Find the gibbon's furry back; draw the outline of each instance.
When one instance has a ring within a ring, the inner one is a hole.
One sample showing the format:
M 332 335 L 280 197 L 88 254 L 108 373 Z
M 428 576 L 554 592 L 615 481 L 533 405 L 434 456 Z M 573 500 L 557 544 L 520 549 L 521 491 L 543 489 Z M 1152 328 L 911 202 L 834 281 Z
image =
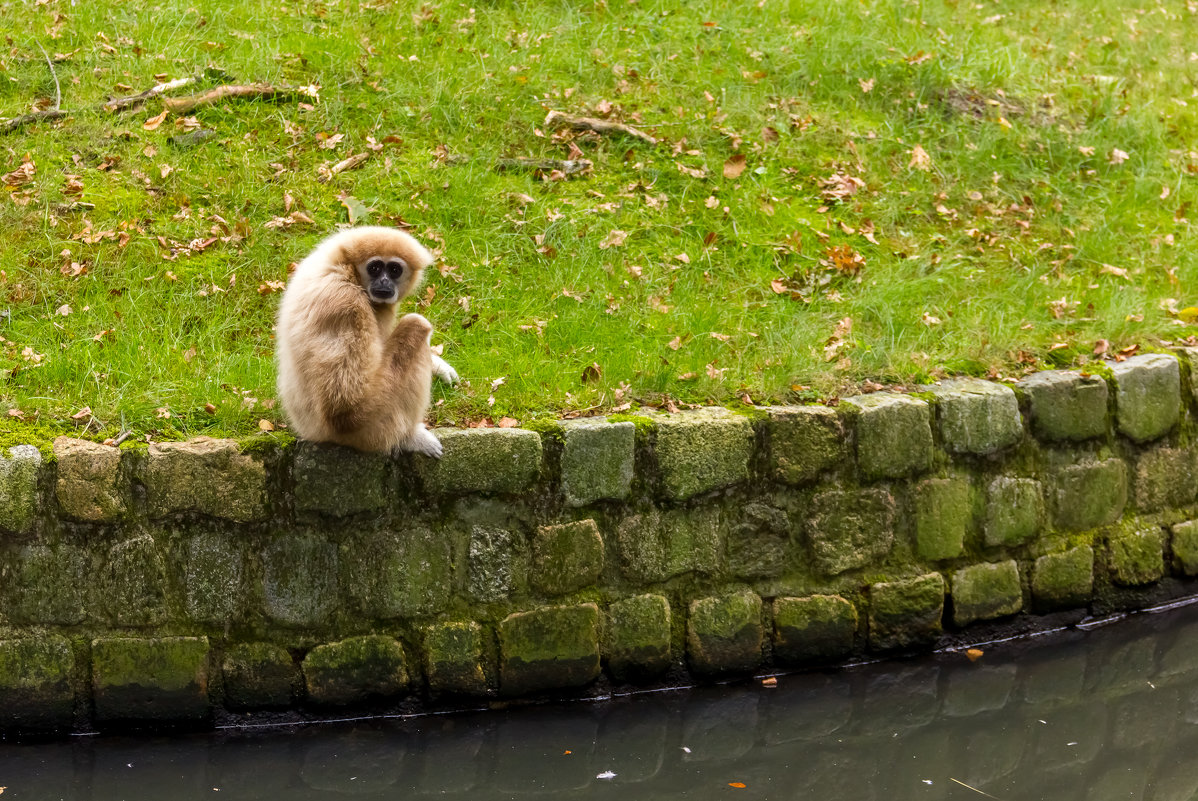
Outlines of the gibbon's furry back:
M 402 231 L 381 227 L 363 227 L 344 230 L 325 239 L 298 266 L 283 295 L 276 328 L 279 397 L 294 433 L 304 439 L 341 444 L 367 451 L 411 450 L 440 457 L 441 444 L 422 424 L 429 404 L 432 374 L 456 382 L 456 372 L 430 350 L 431 324 L 420 314 L 408 314 L 396 320 L 396 305 L 418 285 L 425 267 L 432 262 L 432 255 L 412 237 Z

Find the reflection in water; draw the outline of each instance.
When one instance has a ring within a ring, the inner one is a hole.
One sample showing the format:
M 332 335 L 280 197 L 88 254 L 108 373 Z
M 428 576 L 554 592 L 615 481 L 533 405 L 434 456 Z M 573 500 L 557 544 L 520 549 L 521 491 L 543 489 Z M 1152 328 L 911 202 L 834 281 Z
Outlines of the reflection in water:
M 642 695 L 593 704 L 578 703 L 410 719 L 155 738 L 81 737 L 51 745 L 0 745 L 0 780 L 6 799 L 293 799 L 434 797 L 478 801 L 489 799 L 817 799 L 821 801 L 985 798 L 978 791 L 1003 801 L 1136 799 L 1181 801 L 1198 797 L 1198 609 L 1197 605 L 1097 629 L 991 648 L 974 664 L 960 653 L 836 672 L 780 677 L 776 689 L 745 685 Z

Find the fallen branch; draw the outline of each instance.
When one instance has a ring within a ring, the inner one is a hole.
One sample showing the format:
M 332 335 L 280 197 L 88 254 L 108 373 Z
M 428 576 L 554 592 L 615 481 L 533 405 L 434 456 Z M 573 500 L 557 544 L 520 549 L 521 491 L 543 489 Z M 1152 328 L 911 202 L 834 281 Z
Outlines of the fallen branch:
M 263 84 L 254 84 L 250 85 L 222 85 L 196 95 L 163 99 L 164 108 L 175 113 L 184 113 L 201 106 L 211 105 L 229 98 L 252 98 L 268 100 L 300 96 L 311 97 L 311 89 L 306 87 L 274 86 Z
M 195 79 L 191 77 L 186 77 L 158 84 L 138 94 L 110 99 L 101 105 L 105 111 L 112 112 L 138 105 L 151 98 L 192 83 Z
M 599 134 L 621 134 L 640 139 L 650 144 L 656 144 L 657 140 L 649 134 L 622 123 L 611 122 L 594 118 L 576 116 L 552 110 L 547 115 L 543 124 L 547 127 L 563 127 L 581 131 L 592 131 Z
M 54 81 L 56 91 L 55 102 L 51 110 L 55 111 L 60 110 L 61 104 L 61 90 L 59 81 L 52 61 L 49 55 L 38 41 L 38 46 L 42 53 L 45 59 Z
M 587 159 L 560 160 L 552 159 L 510 158 L 502 158 L 497 161 L 496 168 L 500 170 L 523 170 L 549 172 L 558 171 L 566 175 L 581 173 L 593 168 L 593 162 Z
M 328 183 L 336 175 L 340 173 L 354 168 L 358 166 L 368 159 L 370 155 L 368 152 L 365 152 L 353 155 L 335 164 L 331 168 L 319 167 L 318 183 Z
M 17 117 L 8 120 L 0 124 L 0 134 L 10 133 L 27 124 L 39 121 L 56 119 L 67 116 L 68 112 L 58 109 L 44 109 Z

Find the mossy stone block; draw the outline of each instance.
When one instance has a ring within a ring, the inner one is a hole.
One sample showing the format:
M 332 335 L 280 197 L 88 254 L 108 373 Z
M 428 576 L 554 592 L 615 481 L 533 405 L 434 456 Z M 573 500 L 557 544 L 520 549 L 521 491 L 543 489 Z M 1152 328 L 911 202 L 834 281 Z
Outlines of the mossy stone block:
M 931 573 L 916 578 L 877 583 L 870 586 L 869 635 L 870 646 L 875 650 L 890 650 L 930 645 L 941 636 L 945 593 L 945 581 L 939 573 Z
M 540 477 L 543 450 L 540 435 L 533 431 L 515 428 L 439 429 L 433 431 L 441 442 L 443 453 L 439 460 L 421 456 L 415 457 L 426 488 L 436 494 L 485 493 L 517 493 L 527 489 Z
M 727 564 L 729 572 L 736 577 L 747 579 L 776 577 L 781 575 L 786 567 L 791 539 L 789 517 L 784 511 L 762 503 L 751 502 L 738 506 L 733 513 L 737 518 L 727 535 Z
M 450 538 L 421 525 L 402 530 L 373 532 L 353 538 L 340 548 L 340 562 L 343 584 L 359 609 L 369 618 L 388 619 L 429 615 L 442 610 L 448 602 L 454 585 L 454 564 Z
M 233 710 L 283 709 L 290 707 L 298 696 L 303 684 L 300 668 L 286 649 L 274 644 L 263 642 L 234 644 L 225 652 L 222 664 L 224 687 L 224 705 Z
M 39 510 L 38 480 L 43 461 L 40 451 L 32 445 L 19 445 L 8 449 L 9 458 L 0 457 L 0 529 L 20 533 L 27 532 L 31 527 Z
M 1134 473 L 1134 497 L 1137 508 L 1142 512 L 1156 511 L 1168 508 L 1176 508 L 1190 505 L 1198 494 L 1198 472 L 1195 461 L 1195 452 L 1192 448 L 1180 449 L 1160 447 L 1146 451 L 1137 458 Z
M 739 593 L 696 600 L 690 604 L 687 625 L 687 647 L 689 664 L 696 673 L 708 676 L 737 674 L 751 672 L 761 664 L 764 633 L 762 622 L 762 600 L 756 593 L 745 591 Z
M 1198 575 L 1198 520 L 1188 520 L 1174 525 L 1171 530 L 1172 536 L 1171 540 L 1173 554 L 1185 575 L 1190 576 Z
M 293 469 L 295 484 L 295 505 L 297 510 L 317 512 L 335 516 L 344 516 L 383 509 L 394 499 L 395 489 L 389 485 L 388 456 L 384 454 L 366 453 L 342 446 L 301 440 L 295 445 Z
M 591 420 L 573 420 L 563 424 L 563 446 L 561 458 L 561 486 L 566 505 L 573 507 L 584 506 L 599 500 L 619 500 L 628 497 L 634 475 L 636 426 L 628 421 L 610 423 Z
M 1108 385 L 1101 377 L 1066 371 L 1042 371 L 1022 379 L 1016 389 L 1026 400 L 1032 433 L 1038 438 L 1048 441 L 1082 441 L 1103 436 L 1107 429 Z
M 467 590 L 473 599 L 482 602 L 492 602 L 506 599 L 513 590 L 516 542 L 513 534 L 506 529 L 483 526 L 472 526 L 468 548 L 468 564 Z
M 953 453 L 990 454 L 1018 443 L 1023 433 L 1018 401 L 1011 387 L 977 378 L 964 378 L 944 381 L 927 388 L 936 397 L 937 417 L 942 441 L 946 450 Z
M 187 614 L 191 619 L 206 623 L 225 623 L 239 616 L 245 596 L 243 558 L 241 550 L 227 535 L 209 532 L 194 536 L 188 544 L 185 574 Z
M 161 638 L 101 638 L 92 641 L 92 681 L 96 720 L 100 723 L 143 722 L 190 722 L 207 720 L 211 712 L 208 690 L 209 678 L 208 666 L 209 644 L 206 637 L 165 637 Z
M 1031 583 L 1033 603 L 1038 611 L 1047 612 L 1088 606 L 1092 598 L 1094 575 L 1094 553 L 1091 546 L 1082 545 L 1060 553 L 1047 554 L 1036 559 L 1033 568 Z
M 598 677 L 600 669 L 599 632 L 599 609 L 594 603 L 572 606 L 548 607 L 526 612 L 513 613 L 499 623 L 500 660 L 500 690 L 504 695 L 513 696 L 544 690 L 585 686 Z
M 707 408 L 656 417 L 656 450 L 664 494 L 669 499 L 680 500 L 742 482 L 749 478 L 749 464 L 754 448 L 754 432 L 749 418 L 720 409 Z
M 631 581 L 641 584 L 658 582 L 690 572 L 712 574 L 720 571 L 724 546 L 724 526 L 716 509 L 671 510 L 663 511 L 654 508 L 644 513 L 630 516 L 618 524 L 616 538 L 622 572 Z
M 317 536 L 308 534 L 278 536 L 263 552 L 263 591 L 265 610 L 268 617 L 279 623 L 295 626 L 317 625 L 326 621 L 336 608 L 338 581 L 338 555 L 336 546 Z
M 952 590 L 953 621 L 959 627 L 979 620 L 989 620 L 1015 614 L 1023 608 L 1022 591 L 1017 563 L 1013 559 L 1002 562 L 971 565 L 955 571 L 952 577 Z
M 1040 532 L 1045 518 L 1042 485 L 1036 479 L 1001 476 L 991 481 L 986 490 L 983 536 L 986 545 L 992 547 L 1013 547 L 1034 539 Z
M 810 516 L 807 521 L 808 536 L 814 562 L 818 570 L 827 575 L 836 575 L 851 569 L 865 566 L 887 555 L 893 547 L 894 537 L 895 501 L 889 492 L 881 489 L 869 489 L 858 491 L 829 490 L 819 493 L 813 498 Z
M 155 443 L 150 445 L 143 477 L 149 514 L 158 517 L 179 513 L 194 513 L 241 522 L 264 520 L 267 515 L 265 466 L 261 459 L 254 455 L 242 452 L 236 441 L 200 437 L 186 442 Z
M 652 680 L 662 675 L 671 666 L 671 611 L 668 599 L 659 595 L 647 594 L 626 598 L 612 603 L 608 609 L 605 645 L 607 666 L 612 676 L 619 681 L 637 682 Z
M 424 632 L 424 655 L 425 671 L 430 691 L 434 693 L 444 693 L 468 695 L 481 695 L 487 693 L 487 685 L 483 662 L 484 628 L 475 621 L 453 621 L 427 626 Z
M 166 618 L 166 564 L 163 556 L 151 535 L 146 534 L 115 544 L 109 549 L 96 591 L 99 593 L 98 606 L 106 611 L 109 618 L 118 625 L 139 626 L 160 623 Z
M 1180 359 L 1185 361 L 1188 366 L 1189 381 L 1183 391 L 1188 393 L 1189 397 L 1193 399 L 1195 403 L 1198 403 L 1198 347 L 1182 347 L 1174 349 Z
M 121 453 L 119 449 L 88 441 L 59 436 L 52 442 L 57 466 L 56 493 L 60 512 L 69 518 L 92 522 L 107 522 L 122 519 L 128 513 L 127 488 L 120 472 Z
M 855 418 L 857 461 L 861 472 L 866 479 L 901 478 L 924 472 L 931 466 L 934 448 L 931 426 L 931 407 L 923 400 L 887 391 L 843 399 Z
M 562 595 L 593 584 L 600 578 L 604 565 L 604 543 L 596 523 L 592 518 L 570 523 L 541 527 L 537 529 L 532 542 L 532 570 L 530 574 L 531 583 L 539 591 L 548 595 Z
M 824 406 L 808 405 L 769 408 L 770 468 L 774 478 L 786 484 L 801 485 L 813 482 L 827 471 L 843 463 L 847 449 L 847 437 L 837 411 Z
M 1081 531 L 1111 524 L 1121 517 L 1128 498 L 1128 487 L 1127 468 L 1123 461 L 1113 458 L 1107 460 L 1066 466 L 1058 471 L 1054 478 L 1053 495 L 1054 519 L 1058 528 L 1073 531 Z
M 774 656 L 782 665 L 792 666 L 835 663 L 846 658 L 852 653 L 858 620 L 857 611 L 853 604 L 840 596 L 826 595 L 815 595 L 806 597 L 784 597 L 775 599 L 773 605 L 774 631 Z
M 378 699 L 393 699 L 404 693 L 408 685 L 408 673 L 403 648 L 394 638 L 380 635 L 365 635 L 315 647 L 304 658 L 302 667 L 308 700 L 314 704 L 327 707 L 352 706 Z
M 955 558 L 963 553 L 965 536 L 972 524 L 972 515 L 969 479 L 959 478 L 929 479 L 916 484 L 914 495 L 915 515 L 916 553 L 922 559 L 934 561 Z
M 55 634 L 0 641 L 0 730 L 29 734 L 61 732 L 72 728 L 74 703 L 73 677 L 75 664 L 70 642 L 67 638 Z
M 7 614 L 12 622 L 20 624 L 48 624 L 71 625 L 81 623 L 85 618 L 85 589 L 90 576 L 91 566 L 88 551 L 73 545 L 59 544 L 54 546 L 34 545 L 19 547 L 13 552 L 4 584 Z
M 1164 537 L 1161 528 L 1155 525 L 1145 526 L 1129 523 L 1114 531 L 1108 538 L 1108 557 L 1112 580 L 1117 584 L 1125 586 L 1138 586 L 1153 583 L 1164 576 L 1164 560 L 1163 555 Z
M 1137 442 L 1147 442 L 1163 436 L 1173 429 L 1180 417 L 1180 370 L 1177 358 L 1171 354 L 1143 354 L 1115 363 L 1111 368 L 1116 400 L 1116 421 L 1119 432 Z

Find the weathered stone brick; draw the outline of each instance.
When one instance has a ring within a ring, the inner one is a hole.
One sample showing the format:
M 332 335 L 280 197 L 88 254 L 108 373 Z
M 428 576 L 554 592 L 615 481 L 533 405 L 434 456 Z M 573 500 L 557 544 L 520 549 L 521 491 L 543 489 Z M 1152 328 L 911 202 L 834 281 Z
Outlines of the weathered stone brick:
M 784 665 L 800 665 L 833 663 L 847 658 L 852 652 L 858 619 L 856 608 L 847 600 L 839 596 L 816 595 L 802 598 L 789 597 L 777 598 L 773 604 L 775 658 Z
M 87 551 L 77 546 L 61 544 L 50 546 L 35 545 L 19 547 L 13 554 L 8 580 L 4 583 L 7 606 L 6 611 L 12 622 L 23 624 L 52 624 L 69 625 L 81 623 L 85 617 L 85 593 L 91 568 Z
M 101 638 L 92 641 L 92 681 L 96 721 L 102 723 L 149 721 L 176 722 L 207 720 L 211 712 L 208 691 L 209 678 L 208 667 L 209 645 L 207 637 L 166 637 L 162 638 Z
M 1023 607 L 1021 586 L 1017 563 L 1013 560 L 1001 562 L 971 565 L 954 572 L 951 586 L 954 624 L 962 626 L 978 620 L 988 620 L 1018 613 Z
M 342 573 L 342 583 L 360 610 L 368 617 L 384 619 L 428 615 L 442 610 L 448 602 L 454 585 L 453 563 L 451 541 L 445 535 L 420 526 L 398 531 L 371 532 L 354 538 L 341 547 L 339 562 Z
M 1053 494 L 1054 519 L 1059 528 L 1076 531 L 1086 530 L 1113 523 L 1121 517 L 1127 500 L 1127 467 L 1121 460 L 1113 458 L 1107 460 L 1066 466 L 1058 471 L 1054 477 Z
M 614 678 L 621 681 L 639 682 L 653 679 L 664 673 L 671 665 L 671 609 L 667 599 L 659 595 L 640 595 L 613 602 L 608 610 L 605 649 L 608 668 Z
M 542 690 L 584 686 L 597 678 L 600 670 L 599 633 L 599 611 L 595 603 L 574 606 L 541 608 L 536 610 L 511 614 L 499 623 L 500 659 L 500 691 L 506 695 L 518 695 Z
M 352 706 L 376 699 L 392 699 L 402 694 L 408 686 L 408 674 L 403 647 L 393 638 L 380 635 L 365 635 L 315 647 L 304 658 L 302 668 L 309 702 L 321 706 Z
M 1037 558 L 1033 567 L 1031 584 L 1033 603 L 1038 611 L 1044 612 L 1088 606 L 1092 597 L 1094 573 L 1094 553 L 1090 546 L 1084 545 L 1059 553 L 1050 554 Z
M 293 471 L 295 482 L 295 506 L 298 511 L 314 511 L 336 516 L 342 516 L 384 509 L 393 499 L 396 489 L 388 484 L 388 457 L 384 454 L 365 453 L 347 447 L 301 440 L 295 445 Z
M 109 549 L 98 587 L 100 606 L 116 624 L 135 626 L 159 623 L 166 618 L 166 569 L 164 559 L 151 535 L 145 534 L 116 544 Z
M 940 560 L 954 558 L 963 554 L 965 536 L 972 525 L 972 512 L 970 494 L 970 484 L 968 478 L 947 478 L 943 479 L 928 479 L 918 484 L 915 489 L 915 516 L 916 550 L 918 557 L 928 560 Z
M 8 449 L 9 458 L 0 457 L 0 529 L 21 533 L 29 531 L 39 510 L 38 479 L 43 460 L 37 448 L 30 445 L 19 445 Z
M 895 514 L 895 503 L 891 494 L 879 488 L 859 491 L 828 490 L 817 494 L 812 500 L 812 510 L 807 522 L 808 537 L 816 567 L 825 574 L 835 575 L 850 569 L 864 566 L 890 553 L 894 539 L 893 527 Z
M 665 496 L 674 500 L 680 500 L 747 480 L 754 444 L 752 424 L 748 418 L 720 409 L 707 408 L 655 418 L 657 428 L 656 450 Z
M 549 595 L 562 595 L 595 583 L 601 574 L 604 566 L 604 543 L 597 525 L 592 518 L 575 522 L 538 528 L 533 538 L 531 582 L 539 591 Z
M 227 536 L 215 533 L 204 533 L 192 538 L 188 545 L 186 569 L 186 604 L 188 616 L 194 620 L 209 623 L 224 623 L 238 616 L 245 596 L 243 582 L 243 559 L 241 551 Z
M 127 514 L 127 489 L 120 473 L 121 452 L 116 448 L 92 442 L 59 436 L 53 444 L 57 467 L 56 491 L 60 512 L 67 517 L 88 521 L 112 521 L 120 519 Z
M 440 459 L 418 457 L 418 468 L 428 491 L 439 494 L 480 493 L 516 493 L 528 489 L 539 476 L 542 468 L 543 449 L 540 437 L 536 432 L 523 429 L 480 428 L 476 429 L 437 429 L 433 431 L 444 448 Z
M 933 643 L 942 634 L 942 620 L 944 608 L 945 582 L 938 572 L 914 578 L 874 584 L 870 587 L 869 635 L 870 646 L 875 650 L 892 650 Z
M 576 420 L 563 423 L 563 447 L 561 459 L 561 485 L 566 504 L 573 507 L 584 506 L 598 500 L 612 499 L 619 500 L 628 497 L 634 475 L 635 453 L 635 424 L 627 421 L 612 423 L 590 420 Z
M 1164 573 L 1163 546 L 1165 541 L 1160 526 L 1137 524 L 1134 521 L 1121 527 L 1110 535 L 1108 541 L 1108 556 L 1112 579 L 1115 583 L 1126 586 L 1137 586 L 1151 583 L 1160 579 Z
M 430 691 L 434 693 L 446 693 L 470 695 L 480 695 L 488 692 L 483 662 L 483 643 L 484 631 L 481 625 L 473 621 L 456 621 L 435 624 L 427 627 L 424 632 L 424 655 L 425 671 Z
M 1171 530 L 1172 536 L 1172 548 L 1174 556 L 1179 563 L 1183 572 L 1188 576 L 1198 575 L 1198 520 L 1190 520 L 1174 525 Z
M 1192 504 L 1198 491 L 1198 473 L 1195 468 L 1195 453 L 1193 449 L 1178 449 L 1161 447 L 1148 450 L 1141 454 L 1136 462 L 1134 477 L 1134 495 L 1137 508 L 1142 512 L 1156 511 L 1161 509 L 1183 507 Z
M 1196 403 L 1198 403 L 1198 347 L 1182 347 L 1175 350 L 1181 360 L 1185 362 L 1188 366 L 1189 381 L 1183 389 L 1183 393 L 1188 393 L 1189 397 Z
M 74 692 L 73 688 L 74 660 L 69 639 L 56 635 L 43 635 L 11 640 L 0 640 L 0 730 L 11 731 L 27 734 L 61 732 L 69 730 L 73 724 Z
M 845 399 L 844 403 L 856 410 L 856 444 L 859 469 L 866 478 L 900 478 L 926 471 L 931 465 L 933 453 L 930 406 L 922 400 L 891 392 L 879 392 Z
M 242 522 L 264 519 L 267 515 L 265 467 L 261 459 L 241 451 L 236 441 L 199 437 L 188 442 L 151 443 L 144 473 L 148 511 L 152 517 L 159 517 L 176 513 L 190 512 Z
M 773 407 L 769 409 L 770 453 L 770 467 L 775 478 L 784 483 L 798 485 L 812 482 L 825 472 L 843 463 L 846 454 L 847 437 L 836 410 L 823 406 L 809 405 L 788 407 Z
M 964 378 L 943 381 L 928 388 L 937 399 L 936 410 L 942 441 L 946 450 L 956 453 L 989 454 L 1018 443 L 1022 436 L 1022 424 L 1016 396 L 1011 388 L 1001 384 L 973 378 Z
M 276 622 L 296 626 L 315 625 L 326 621 L 335 608 L 337 599 L 338 556 L 336 547 L 327 541 L 314 535 L 279 535 L 263 552 L 263 583 L 265 610 L 267 615 Z
M 727 536 L 727 563 L 729 571 L 734 576 L 745 579 L 775 577 L 781 575 L 786 565 L 790 540 L 790 526 L 787 514 L 783 511 L 762 503 L 750 502 L 736 508 L 733 513 L 737 518 Z
M 1066 371 L 1042 371 L 1023 378 L 1017 386 L 1017 390 L 1026 399 L 1032 432 L 1038 438 L 1049 441 L 1079 441 L 1104 436 L 1107 427 L 1108 389 L 1106 382 L 1098 376 Z
M 279 709 L 291 706 L 298 696 L 303 683 L 300 669 L 286 649 L 267 642 L 253 642 L 233 645 L 226 650 L 222 663 L 225 707 L 235 710 Z
M 1171 354 L 1142 354 L 1116 363 L 1111 366 L 1116 402 L 1116 421 L 1119 432 L 1137 442 L 1146 442 L 1164 436 L 1178 423 L 1180 412 L 1180 371 L 1177 358 Z
M 474 526 L 471 532 L 468 550 L 468 591 L 475 600 L 485 602 L 499 601 L 506 598 L 512 593 L 515 543 L 513 534 L 505 529 L 480 526 Z
M 720 570 L 724 539 L 718 511 L 713 509 L 675 510 L 663 511 L 652 509 L 647 512 L 628 517 L 617 527 L 617 540 L 622 571 L 627 578 L 638 583 L 658 582 L 689 572 L 714 573 Z
M 991 481 L 986 490 L 986 516 L 983 528 L 985 545 L 993 547 L 997 546 L 1008 547 L 1017 546 L 1035 538 L 1040 532 L 1044 518 L 1044 508 L 1041 483 L 1035 479 L 1000 476 Z
M 738 593 L 695 600 L 690 605 L 687 626 L 687 647 L 689 664 L 694 672 L 706 675 L 723 675 L 745 673 L 753 670 L 761 664 L 764 633 L 761 619 L 762 599 L 750 590 Z

